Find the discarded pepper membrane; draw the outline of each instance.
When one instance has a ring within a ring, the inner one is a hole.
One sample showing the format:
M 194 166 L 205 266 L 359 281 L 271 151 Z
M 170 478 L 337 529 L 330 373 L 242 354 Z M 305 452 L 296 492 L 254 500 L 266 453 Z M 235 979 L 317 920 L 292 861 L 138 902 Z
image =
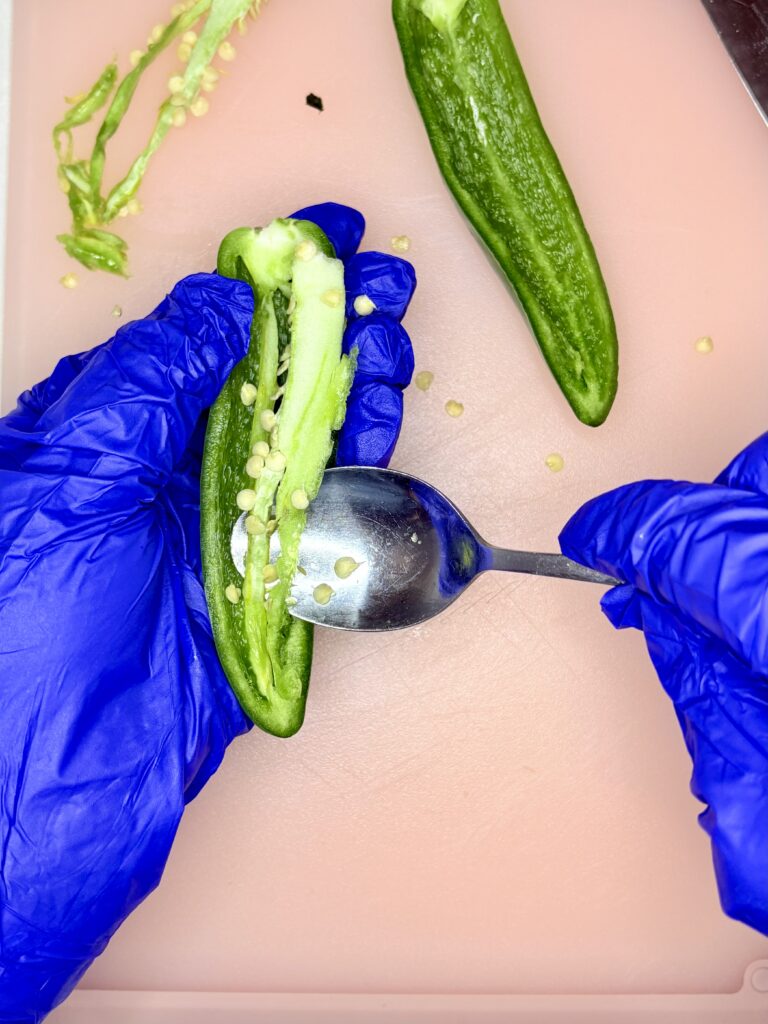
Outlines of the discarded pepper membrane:
M 255 14 L 264 0 L 193 0 L 173 5 L 170 22 L 153 26 L 144 49 L 131 51 L 129 58 L 131 69 L 120 79 L 117 61 L 109 62 L 88 92 L 67 100 L 69 108 L 53 129 L 53 143 L 56 154 L 59 185 L 67 197 L 71 216 L 71 230 L 56 237 L 68 254 L 88 269 L 128 276 L 128 246 L 123 238 L 106 227 L 116 220 L 141 211 L 136 195 L 153 156 L 171 128 L 183 128 L 188 112 L 199 118 L 209 111 L 209 99 L 201 93 L 214 90 L 220 74 L 210 63 L 216 57 L 231 62 L 237 53 L 226 37 L 236 25 L 242 26 L 247 14 Z M 146 145 L 133 160 L 123 177 L 106 190 L 104 184 L 108 145 L 126 115 L 143 74 L 170 45 L 180 39 L 176 55 L 183 65 L 167 82 L 167 94 L 159 106 L 155 123 Z M 89 123 L 105 107 L 105 111 L 89 156 L 75 155 L 73 131 Z

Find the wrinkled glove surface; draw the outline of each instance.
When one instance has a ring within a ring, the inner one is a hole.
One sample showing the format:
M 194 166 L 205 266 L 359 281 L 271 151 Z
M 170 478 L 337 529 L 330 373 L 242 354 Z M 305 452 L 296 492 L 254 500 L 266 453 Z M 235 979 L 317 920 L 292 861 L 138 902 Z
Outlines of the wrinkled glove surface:
M 229 741 L 250 727 L 217 661 L 200 575 L 199 476 L 206 411 L 247 348 L 254 299 L 247 285 L 211 274 L 196 274 L 180 282 L 149 317 L 123 326 L 109 342 L 87 353 L 62 359 L 49 378 L 21 396 L 16 410 L 0 421 L 0 848 L 0 1022 L 37 1022 L 68 993 L 125 917 L 158 884 L 183 810 L 220 764 Z M 346 207 L 326 203 L 299 212 L 322 227 L 348 266 L 351 287 L 375 286 L 376 315 L 350 320 L 344 348 L 359 347 L 358 370 L 338 448 L 338 463 L 387 464 L 401 427 L 402 393 L 414 368 L 410 342 L 399 322 L 416 284 L 413 270 L 404 260 L 376 253 L 355 254 L 365 225 L 361 214 Z
M 628 582 L 608 592 L 602 600 L 605 613 L 617 628 L 634 627 L 643 630 L 651 657 L 662 684 L 673 702 L 693 764 L 692 793 L 707 806 L 699 821 L 711 838 L 714 866 L 724 912 L 768 935 L 768 432 L 737 456 L 712 485 L 650 480 L 619 488 L 587 503 L 567 524 L 560 539 L 563 552 L 570 557 Z

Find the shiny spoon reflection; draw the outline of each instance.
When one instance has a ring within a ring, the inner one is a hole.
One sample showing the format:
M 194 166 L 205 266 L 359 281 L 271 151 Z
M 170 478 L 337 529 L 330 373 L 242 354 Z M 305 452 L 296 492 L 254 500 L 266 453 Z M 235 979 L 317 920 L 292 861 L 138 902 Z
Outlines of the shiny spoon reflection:
M 291 592 L 297 603 L 290 612 L 297 617 L 322 626 L 353 630 L 380 631 L 404 628 L 425 621 L 447 608 L 482 571 L 497 570 L 549 576 L 611 586 L 620 582 L 559 555 L 500 549 L 486 543 L 445 495 L 420 479 L 385 469 L 351 467 L 326 470 L 319 493 L 308 510 L 307 525 L 301 538 L 299 563 L 305 572 L 296 574 Z M 243 575 L 247 542 L 243 513 L 233 529 L 231 551 L 235 567 Z M 272 542 L 272 559 L 280 552 L 277 533 Z

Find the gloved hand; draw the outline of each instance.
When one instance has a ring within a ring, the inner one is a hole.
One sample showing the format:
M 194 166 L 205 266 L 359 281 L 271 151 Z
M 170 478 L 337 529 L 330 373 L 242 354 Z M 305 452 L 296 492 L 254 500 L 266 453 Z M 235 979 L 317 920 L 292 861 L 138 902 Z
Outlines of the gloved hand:
M 199 470 L 205 423 L 200 419 L 247 348 L 254 299 L 247 285 L 208 273 L 184 279 L 148 318 L 123 326 L 112 340 L 88 353 L 63 359 L 49 378 L 22 396 L 16 410 L 0 422 L 0 872 L 0 1022 L 36 1022 L 66 996 L 124 918 L 158 884 L 184 807 L 218 767 L 229 742 L 249 726 L 220 667 L 214 648 L 200 575 Z M 399 323 L 416 283 L 411 266 L 397 258 L 374 253 L 354 255 L 365 225 L 360 213 L 326 203 L 300 212 L 322 226 L 347 265 L 351 288 L 376 287 L 377 315 L 350 321 L 345 346 L 359 345 L 359 369 L 339 447 L 339 460 L 387 462 L 399 433 L 402 405 L 400 390 L 410 379 L 413 361 L 409 339 Z
M 644 631 L 649 652 L 665 690 L 673 701 L 693 763 L 692 793 L 707 806 L 699 820 L 711 838 L 716 876 L 724 912 L 768 935 L 768 432 L 737 456 L 711 486 L 669 481 L 646 481 L 619 488 L 587 503 L 567 524 L 559 540 L 565 555 L 628 582 L 603 596 L 603 609 L 616 628 L 634 627 Z

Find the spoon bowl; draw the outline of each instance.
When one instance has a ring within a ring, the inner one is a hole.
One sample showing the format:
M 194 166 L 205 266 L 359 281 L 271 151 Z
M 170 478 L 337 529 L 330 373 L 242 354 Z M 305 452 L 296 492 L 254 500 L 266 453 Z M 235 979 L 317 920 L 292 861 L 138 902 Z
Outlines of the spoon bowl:
M 450 500 L 428 483 L 406 474 L 369 467 L 345 467 L 326 470 L 317 496 L 310 506 L 300 545 L 300 570 L 293 579 L 294 616 L 327 627 L 366 631 L 382 631 L 410 627 L 433 617 L 452 604 L 480 572 L 493 569 L 531 573 L 612 585 L 620 582 L 559 555 L 502 550 L 486 543 Z M 232 560 L 242 576 L 247 542 L 243 514 L 237 522 L 232 535 Z M 273 559 L 279 554 L 279 534 L 273 536 L 271 552 Z

